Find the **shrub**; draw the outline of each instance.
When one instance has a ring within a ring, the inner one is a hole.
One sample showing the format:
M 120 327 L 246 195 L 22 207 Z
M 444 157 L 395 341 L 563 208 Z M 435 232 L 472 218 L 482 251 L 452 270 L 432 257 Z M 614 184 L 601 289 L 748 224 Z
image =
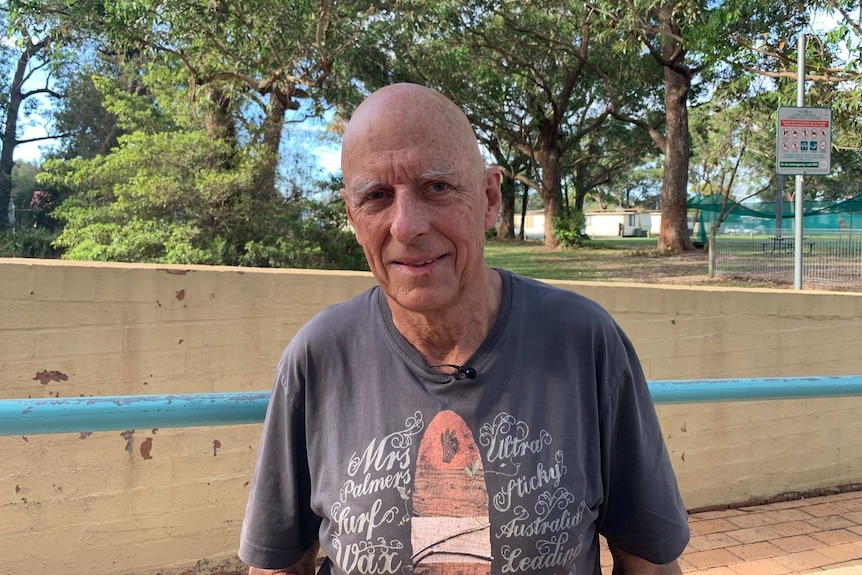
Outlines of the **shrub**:
M 53 246 L 56 234 L 46 228 L 26 228 L 16 231 L 9 230 L 0 234 L 0 257 L 10 257 L 33 258 L 52 259 L 61 257 L 61 251 Z
M 569 207 L 562 207 L 559 216 L 555 217 L 552 222 L 555 234 L 560 244 L 565 247 L 580 247 L 584 246 L 588 238 L 583 232 L 586 224 L 586 218 L 582 211 Z

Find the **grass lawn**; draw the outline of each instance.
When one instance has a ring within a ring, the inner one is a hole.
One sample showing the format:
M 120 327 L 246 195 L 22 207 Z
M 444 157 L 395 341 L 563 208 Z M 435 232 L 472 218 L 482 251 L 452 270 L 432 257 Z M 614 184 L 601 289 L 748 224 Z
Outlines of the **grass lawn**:
M 486 259 L 491 266 L 507 269 L 525 276 L 538 279 L 669 284 L 726 287 L 762 287 L 793 290 L 792 268 L 785 281 L 773 281 L 746 277 L 748 274 L 708 276 L 708 255 L 704 249 L 671 256 L 658 255 L 656 238 L 604 238 L 590 241 L 587 248 L 548 250 L 540 240 L 514 241 L 487 240 L 485 248 Z M 730 238 L 726 237 L 721 241 L 735 243 L 734 251 L 741 253 L 748 250 L 758 255 L 763 254 L 763 243 L 772 239 L 768 236 L 742 236 Z M 817 290 L 859 291 L 858 286 L 853 285 L 813 283 L 803 288 Z M 817 241 L 818 251 L 839 241 L 833 237 L 812 237 L 806 240 Z
M 659 256 L 656 250 L 657 238 L 622 238 L 605 240 L 591 241 L 588 247 L 576 249 L 547 250 L 540 241 L 487 242 L 485 250 L 486 258 L 490 265 L 507 269 L 526 276 L 542 279 L 552 279 L 594 281 L 617 281 L 686 283 L 683 279 L 690 277 L 693 283 L 702 283 L 708 267 L 706 255 L 700 251 L 677 256 Z
M 746 287 L 767 287 L 792 289 L 793 285 L 779 284 L 767 281 L 717 276 L 713 278 L 708 278 L 708 257 L 705 251 L 699 250 L 669 257 L 656 253 L 657 238 L 611 238 L 590 241 L 588 248 L 548 250 L 541 241 L 503 241 L 489 240 L 485 247 L 486 259 L 491 266 L 507 269 L 522 275 L 539 279 L 676 284 Z

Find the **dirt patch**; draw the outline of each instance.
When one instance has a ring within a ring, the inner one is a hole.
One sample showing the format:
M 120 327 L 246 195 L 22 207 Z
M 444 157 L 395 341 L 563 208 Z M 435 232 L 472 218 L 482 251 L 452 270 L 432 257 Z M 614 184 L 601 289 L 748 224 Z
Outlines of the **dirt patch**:
M 776 281 L 767 279 L 730 275 L 719 275 L 709 276 L 708 252 L 700 250 L 673 255 L 662 255 L 653 250 L 641 251 L 619 250 L 614 258 L 613 249 L 606 257 L 606 262 L 596 264 L 596 269 L 605 271 L 608 275 L 605 281 L 620 282 L 654 283 L 661 284 L 749 288 L 794 289 L 793 281 Z M 804 290 L 843 291 L 848 292 L 859 291 L 858 287 L 845 284 L 812 283 L 806 282 L 803 286 Z

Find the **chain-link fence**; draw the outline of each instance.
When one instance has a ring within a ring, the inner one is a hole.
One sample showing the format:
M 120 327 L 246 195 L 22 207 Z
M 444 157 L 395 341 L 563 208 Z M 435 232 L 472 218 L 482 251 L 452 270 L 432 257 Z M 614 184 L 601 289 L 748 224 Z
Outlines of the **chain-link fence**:
M 718 275 L 758 279 L 782 283 L 794 283 L 795 241 L 793 235 L 771 236 L 736 236 L 716 235 L 715 246 L 714 273 Z M 810 229 L 804 231 L 802 250 L 803 254 L 803 283 L 816 285 L 826 288 L 838 288 L 862 290 L 862 230 L 851 229 L 841 230 Z

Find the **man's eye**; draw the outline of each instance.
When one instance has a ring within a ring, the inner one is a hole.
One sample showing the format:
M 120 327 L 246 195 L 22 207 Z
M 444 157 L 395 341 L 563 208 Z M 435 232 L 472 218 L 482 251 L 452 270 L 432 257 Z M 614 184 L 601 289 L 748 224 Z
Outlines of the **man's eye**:
M 369 192 L 362 198 L 366 201 L 374 201 L 384 199 L 386 196 L 386 192 L 383 190 L 374 190 Z
M 429 190 L 433 192 L 441 192 L 445 191 L 450 187 L 444 182 L 434 182 L 429 185 Z

